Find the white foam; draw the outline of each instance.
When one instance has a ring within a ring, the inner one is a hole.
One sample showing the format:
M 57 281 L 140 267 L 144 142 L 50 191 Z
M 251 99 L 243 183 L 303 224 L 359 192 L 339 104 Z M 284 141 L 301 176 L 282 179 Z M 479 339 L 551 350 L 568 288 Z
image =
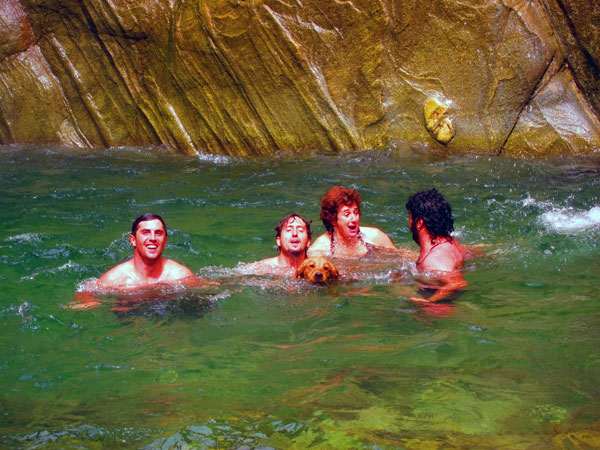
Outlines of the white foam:
M 527 197 L 519 201 L 522 205 L 526 207 L 533 206 L 544 209 L 549 209 L 555 207 L 555 206 L 552 202 L 548 201 L 541 201 L 534 199 L 536 198 L 531 197 L 529 193 L 527 193 Z
M 19 241 L 24 242 L 39 242 L 43 239 L 43 235 L 36 233 L 22 233 L 22 234 L 11 236 L 5 239 L 5 242 Z
M 210 154 L 198 151 L 196 151 L 196 155 L 198 160 L 202 162 L 212 163 L 216 165 L 229 165 L 233 160 L 233 158 L 227 156 Z
M 600 226 L 600 206 L 596 206 L 587 211 L 583 211 L 570 208 L 554 209 L 543 214 L 540 218 L 541 223 L 548 229 L 563 234 L 571 234 L 580 232 L 592 228 Z

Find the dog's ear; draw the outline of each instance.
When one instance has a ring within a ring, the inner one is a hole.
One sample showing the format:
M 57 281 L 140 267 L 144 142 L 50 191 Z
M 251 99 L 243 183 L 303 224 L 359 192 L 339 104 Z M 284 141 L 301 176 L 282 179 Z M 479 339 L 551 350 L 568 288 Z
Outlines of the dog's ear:
M 305 260 L 297 269 L 295 273 L 295 277 L 298 278 L 304 278 L 304 272 L 307 266 L 307 260 Z
M 336 266 L 330 263 L 330 269 L 332 277 L 333 278 L 338 278 L 339 276 L 339 272 Z

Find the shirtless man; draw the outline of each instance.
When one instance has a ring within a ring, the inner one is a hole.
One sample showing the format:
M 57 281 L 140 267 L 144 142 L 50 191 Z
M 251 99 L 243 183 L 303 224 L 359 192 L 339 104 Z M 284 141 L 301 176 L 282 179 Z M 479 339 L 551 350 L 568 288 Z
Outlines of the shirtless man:
M 127 261 L 116 266 L 108 271 L 99 278 L 97 283 L 99 288 L 134 288 L 159 283 L 168 283 L 188 279 L 191 283 L 196 277 L 190 269 L 172 260 L 163 257 L 162 255 L 168 239 L 166 226 L 162 218 L 156 214 L 146 213 L 136 219 L 133 223 L 129 241 L 134 248 L 133 257 Z
M 279 254 L 276 256 L 242 266 L 244 269 L 251 272 L 260 274 L 269 273 L 277 273 L 294 276 L 296 270 L 306 258 L 307 250 L 310 244 L 312 233 L 310 226 L 310 222 L 298 214 L 292 213 L 283 218 L 275 228 L 276 234 L 276 243 Z
M 320 217 L 327 231 L 317 239 L 309 249 L 308 256 L 342 257 L 351 258 L 363 257 L 369 250 L 369 245 L 394 250 L 398 250 L 389 237 L 380 229 L 373 227 L 359 227 L 361 215 L 361 197 L 355 189 L 335 186 L 328 190 L 322 199 Z
M 442 282 L 441 286 L 428 286 L 437 291 L 428 301 L 437 301 L 445 299 L 453 292 L 466 286 L 467 282 L 463 279 L 460 270 L 468 253 L 467 249 L 460 244 L 451 236 L 454 220 L 452 216 L 450 205 L 436 189 L 433 189 L 412 194 L 405 206 L 409 212 L 409 225 L 413 239 L 420 246 L 420 253 L 416 263 L 416 268 L 421 270 L 432 271 L 436 273 L 435 280 Z M 421 301 L 427 300 L 413 298 L 410 300 Z
M 133 223 L 129 241 L 134 248 L 133 258 L 116 266 L 105 273 L 99 278 L 91 290 L 102 289 L 128 289 L 139 288 L 155 284 L 179 282 L 188 285 L 196 284 L 200 281 L 190 269 L 172 260 L 163 257 L 162 254 L 168 239 L 166 226 L 162 218 L 156 214 L 146 213 L 137 218 Z M 80 303 L 75 309 L 97 306 L 101 303 L 94 297 L 92 292 L 84 291 L 76 294 L 76 298 Z

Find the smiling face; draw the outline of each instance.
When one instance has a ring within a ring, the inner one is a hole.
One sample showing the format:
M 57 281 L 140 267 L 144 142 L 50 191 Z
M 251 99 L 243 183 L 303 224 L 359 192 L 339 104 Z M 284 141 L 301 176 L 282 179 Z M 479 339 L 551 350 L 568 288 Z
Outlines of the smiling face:
M 280 233 L 276 240 L 277 246 L 283 254 L 300 255 L 305 253 L 310 243 L 310 239 L 306 225 L 302 219 L 297 216 L 292 216 L 282 228 Z
M 130 244 L 134 247 L 136 252 L 145 259 L 155 260 L 160 258 L 167 242 L 167 235 L 162 222 L 158 219 L 143 221 L 138 224 L 135 234 L 135 236 L 130 234 Z
M 343 239 L 350 240 L 356 238 L 359 232 L 360 212 L 356 202 L 351 205 L 341 205 L 338 211 L 337 216 L 336 231 Z

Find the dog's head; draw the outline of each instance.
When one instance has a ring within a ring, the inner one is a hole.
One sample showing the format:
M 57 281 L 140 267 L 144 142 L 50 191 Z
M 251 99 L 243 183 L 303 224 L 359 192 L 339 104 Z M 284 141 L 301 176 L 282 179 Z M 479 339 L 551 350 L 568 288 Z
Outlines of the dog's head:
M 339 277 L 339 273 L 336 267 L 328 260 L 324 257 L 320 256 L 306 258 L 301 265 L 297 269 L 295 274 L 296 278 L 305 279 L 312 283 L 323 283 L 329 280 L 337 279 Z

